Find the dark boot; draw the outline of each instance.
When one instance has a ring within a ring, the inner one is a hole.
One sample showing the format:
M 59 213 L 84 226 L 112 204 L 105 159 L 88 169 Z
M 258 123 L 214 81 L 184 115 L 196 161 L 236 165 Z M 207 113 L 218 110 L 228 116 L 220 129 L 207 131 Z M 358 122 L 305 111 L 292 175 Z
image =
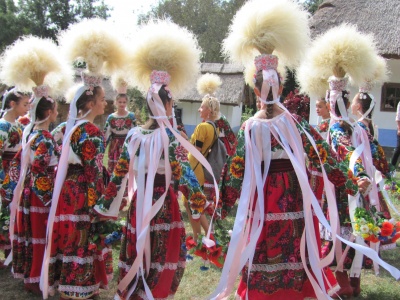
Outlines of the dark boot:
M 340 272 L 341 271 L 336 271 L 335 273 L 337 281 L 340 287 L 340 290 L 333 295 L 332 298 L 334 299 L 345 298 L 349 298 L 353 296 L 353 289 L 351 285 L 350 286 L 350 281 L 348 275 L 346 271 Z
M 350 285 L 352 286 L 353 290 L 353 296 L 356 297 L 360 294 L 361 290 L 360 285 L 360 277 L 356 278 L 358 277 L 350 277 Z

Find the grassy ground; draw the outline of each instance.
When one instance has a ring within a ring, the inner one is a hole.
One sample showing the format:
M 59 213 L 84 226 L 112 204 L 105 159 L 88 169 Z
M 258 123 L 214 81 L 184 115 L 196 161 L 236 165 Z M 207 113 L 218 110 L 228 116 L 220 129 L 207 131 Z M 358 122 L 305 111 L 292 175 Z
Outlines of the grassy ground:
M 181 300 L 199 300 L 206 299 L 210 295 L 217 285 L 221 274 L 221 270 L 213 266 L 207 271 L 201 271 L 200 268 L 203 264 L 197 257 L 194 260 L 187 263 L 184 276 L 182 280 L 177 293 L 174 299 Z M 400 299 L 400 282 L 396 282 L 387 271 L 381 268 L 379 276 L 375 276 L 371 270 L 362 270 L 361 285 L 362 290 L 361 295 L 356 299 L 381 300 L 396 300 Z M 37 297 L 24 291 L 22 280 L 13 279 L 9 268 L 5 270 L 0 270 L 0 300 L 5 299 L 9 300 L 32 299 L 41 299 L 41 297 Z M 112 299 L 116 290 L 117 266 L 119 249 L 117 246 L 113 251 L 115 276 L 110 285 L 110 289 L 107 291 L 101 290 L 100 299 Z M 388 263 L 400 269 L 400 239 L 397 244 L 397 248 L 389 251 L 383 252 L 381 257 Z M 192 233 L 184 208 L 181 206 L 184 218 L 186 230 L 188 234 Z M 400 210 L 400 201 L 394 201 L 395 206 Z M 234 218 L 230 217 L 226 221 L 233 225 Z M 49 300 L 55 300 L 60 298 L 56 295 Z M 233 293 L 229 299 L 234 299 Z

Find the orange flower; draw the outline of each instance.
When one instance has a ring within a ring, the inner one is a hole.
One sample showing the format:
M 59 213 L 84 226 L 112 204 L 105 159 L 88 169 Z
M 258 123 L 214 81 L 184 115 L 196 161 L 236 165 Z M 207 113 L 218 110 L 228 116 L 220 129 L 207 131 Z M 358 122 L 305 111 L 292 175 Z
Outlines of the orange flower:
M 46 177 L 41 177 L 36 181 L 36 185 L 38 189 L 38 190 L 45 191 L 49 191 L 51 188 L 51 184 L 50 180 Z
M 83 142 L 82 149 L 82 155 L 85 160 L 91 160 L 95 157 L 97 150 L 95 144 L 90 140 L 86 140 Z
M 71 140 L 71 142 L 76 143 L 77 143 L 81 135 L 81 131 L 80 128 L 77 128 L 72 135 Z
M 171 167 L 174 179 L 177 180 L 179 180 L 181 178 L 182 170 L 180 163 L 176 161 L 172 161 L 174 162 L 171 162 Z
M 129 168 L 127 160 L 123 159 L 119 159 L 117 165 L 115 167 L 114 171 L 114 175 L 120 177 L 124 176 L 128 172 L 128 168 Z
M 244 171 L 244 159 L 238 156 L 236 156 L 232 159 L 232 163 L 230 167 L 230 171 L 232 175 L 236 178 L 239 178 L 243 177 Z
M 190 199 L 190 206 L 191 206 L 193 210 L 197 210 L 198 212 L 202 213 L 204 209 L 206 203 L 206 199 L 203 193 L 199 192 L 193 193 Z
M 88 191 L 88 206 L 90 206 L 90 207 L 95 205 L 96 199 L 96 194 L 94 189 L 93 188 L 89 188 Z
M 49 151 L 48 150 L 45 145 L 46 144 L 41 143 L 37 149 L 36 148 L 36 153 L 34 154 L 39 155 L 45 154 Z
M 371 235 L 366 238 L 364 239 L 367 241 L 374 242 L 372 243 L 376 243 L 380 240 L 374 235 Z
M 387 221 L 384 221 L 382 224 L 381 232 L 381 236 L 390 236 L 393 232 L 394 225 L 391 223 Z

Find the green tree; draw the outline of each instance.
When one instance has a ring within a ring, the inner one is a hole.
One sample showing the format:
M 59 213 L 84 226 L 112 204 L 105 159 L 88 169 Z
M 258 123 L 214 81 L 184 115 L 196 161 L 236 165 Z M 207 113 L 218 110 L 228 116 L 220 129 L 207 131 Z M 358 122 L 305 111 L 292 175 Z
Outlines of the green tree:
M 317 10 L 319 6 L 324 0 L 305 0 L 303 4 L 308 11 L 309 12 L 312 14 L 314 14 L 316 10 Z
M 18 8 L 15 4 L 13 0 L 0 0 L 0 28 L 3 28 L 0 32 L 0 50 L 3 49 L 17 39 L 20 35 L 28 33 L 29 29 L 23 25 L 22 19 L 18 16 Z
M 50 0 L 19 0 L 17 13 L 22 23 L 24 28 L 29 28 L 29 33 L 41 37 L 50 38 L 54 39 L 59 31 L 68 28 L 69 25 L 78 21 L 84 18 L 88 18 L 99 17 L 104 19 L 108 19 L 110 9 L 104 2 L 104 0 L 77 0 L 73 1 L 69 0 L 60 0 L 56 1 Z
M 139 18 L 139 22 L 143 22 L 153 17 L 160 18 L 169 18 L 177 24 L 187 28 L 193 32 L 197 36 L 199 44 L 203 51 L 202 61 L 209 62 L 223 62 L 224 59 L 221 55 L 221 41 L 225 38 L 231 21 L 238 8 L 240 8 L 246 0 L 233 0 L 229 1 L 217 0 L 161 0 L 158 5 L 154 6 L 151 11 L 147 15 L 143 15 Z

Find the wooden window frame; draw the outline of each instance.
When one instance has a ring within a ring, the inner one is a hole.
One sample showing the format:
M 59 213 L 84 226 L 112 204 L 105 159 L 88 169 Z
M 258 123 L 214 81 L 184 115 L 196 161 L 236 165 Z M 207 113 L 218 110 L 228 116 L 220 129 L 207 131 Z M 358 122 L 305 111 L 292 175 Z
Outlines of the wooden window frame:
M 396 112 L 397 106 L 397 105 L 400 101 L 400 83 L 387 82 L 383 84 L 381 92 L 381 101 L 380 110 L 384 112 Z M 389 99 L 390 95 L 388 95 L 388 89 L 392 89 L 390 88 L 395 89 L 394 97 L 391 100 Z M 394 107 L 388 107 L 388 105 L 392 106 Z M 389 102 L 394 102 L 392 103 Z

